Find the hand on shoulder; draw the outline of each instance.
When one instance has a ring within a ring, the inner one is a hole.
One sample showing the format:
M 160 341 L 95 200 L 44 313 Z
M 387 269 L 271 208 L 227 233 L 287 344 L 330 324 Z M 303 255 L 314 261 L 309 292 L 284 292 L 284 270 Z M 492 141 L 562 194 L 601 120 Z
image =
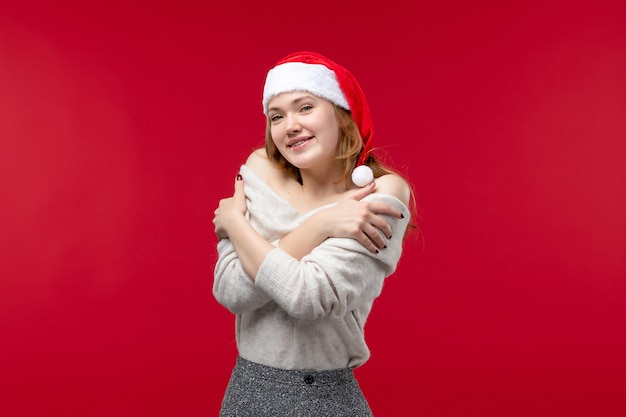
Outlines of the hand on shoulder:
M 401 176 L 394 174 L 387 174 L 375 179 L 376 187 L 375 192 L 385 194 L 391 195 L 397 198 L 408 207 L 409 203 L 411 193 L 410 188 L 406 181 Z

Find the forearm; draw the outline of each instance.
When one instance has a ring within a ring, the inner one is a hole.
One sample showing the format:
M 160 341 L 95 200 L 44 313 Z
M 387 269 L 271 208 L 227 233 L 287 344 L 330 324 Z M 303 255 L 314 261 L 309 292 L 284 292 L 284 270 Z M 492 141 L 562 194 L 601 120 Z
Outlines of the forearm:
M 268 253 L 275 247 L 267 241 L 254 229 L 243 215 L 239 214 L 231 217 L 228 223 L 228 236 L 236 251 L 240 262 L 245 272 L 254 280 L 260 267 Z
M 236 250 L 243 268 L 250 277 L 254 279 L 267 254 L 275 247 L 259 235 L 242 215 L 232 219 L 229 229 L 229 238 Z M 320 217 L 312 216 L 291 232 L 279 240 L 279 247 L 288 254 L 298 260 L 307 255 L 328 237 Z
M 269 253 L 267 258 L 257 273 L 255 286 L 260 288 L 291 317 L 303 320 L 313 320 L 328 316 L 332 316 L 338 319 L 345 316 L 348 311 L 353 310 L 372 300 L 380 291 L 384 278 L 393 267 L 387 263 L 393 262 L 395 253 L 390 252 L 381 256 L 374 255 L 353 239 L 332 238 L 327 240 L 308 255 L 304 257 L 302 261 L 298 261 L 280 249 L 275 249 Z
M 394 272 L 402 252 L 403 235 L 409 220 L 409 216 L 402 217 L 386 216 L 393 231 L 393 236 L 387 241 L 387 248 L 377 253 L 372 253 L 354 239 L 333 237 L 326 239 L 299 262 L 280 248 L 272 250 L 257 272 L 255 286 L 260 288 L 292 317 L 311 320 L 330 315 L 341 317 L 348 311 L 372 300 L 380 291 L 383 279 Z M 404 208 L 400 201 L 387 199 L 386 201 L 400 209 Z
M 288 254 L 298 260 L 307 255 L 329 237 L 328 231 L 325 226 L 326 224 L 323 218 L 323 211 L 310 217 L 292 231 L 280 239 L 278 246 Z
M 269 302 L 271 298 L 251 280 L 248 274 L 244 271 L 234 246 L 229 239 L 224 239 L 219 242 L 217 247 L 219 256 L 215 266 L 214 273 L 213 294 L 218 302 L 235 314 L 240 314 L 246 311 L 258 308 Z

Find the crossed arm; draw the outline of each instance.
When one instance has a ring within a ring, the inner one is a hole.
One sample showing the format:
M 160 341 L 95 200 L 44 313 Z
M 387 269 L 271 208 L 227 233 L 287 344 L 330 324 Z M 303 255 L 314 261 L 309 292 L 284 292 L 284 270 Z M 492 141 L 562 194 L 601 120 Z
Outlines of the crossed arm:
M 377 185 L 373 183 L 364 188 L 347 191 L 335 205 L 316 213 L 280 240 L 279 245 L 281 249 L 294 258 L 299 260 L 329 237 L 351 238 L 358 241 L 370 252 L 375 253 L 385 248 L 387 240 L 391 238 L 391 229 L 388 222 L 379 215 L 389 215 L 399 218 L 404 215 L 396 208 L 383 202 L 366 202 L 360 200 L 375 191 Z M 274 246 L 255 231 L 245 217 L 246 205 L 243 180 L 239 179 L 235 181 L 235 191 L 232 197 L 221 200 L 213 221 L 216 234 L 221 238 L 228 238 L 234 247 L 243 268 L 247 275 L 254 280 L 262 263 Z M 385 189 L 398 188 L 398 181 L 392 180 L 390 188 L 389 181 L 383 181 Z M 398 190 L 391 190 L 397 194 L 403 192 L 401 184 Z

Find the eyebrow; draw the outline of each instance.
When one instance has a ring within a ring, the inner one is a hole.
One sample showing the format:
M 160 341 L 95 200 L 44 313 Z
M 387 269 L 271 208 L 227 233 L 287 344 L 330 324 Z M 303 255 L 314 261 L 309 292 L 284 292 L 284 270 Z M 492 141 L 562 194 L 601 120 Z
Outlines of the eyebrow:
M 301 92 L 305 95 L 303 95 L 293 100 L 289 103 L 290 105 L 297 104 L 302 101 L 308 100 L 312 98 L 317 99 L 317 97 L 311 94 L 306 92 Z M 268 112 L 273 111 L 280 110 L 280 108 L 275 106 L 268 108 Z

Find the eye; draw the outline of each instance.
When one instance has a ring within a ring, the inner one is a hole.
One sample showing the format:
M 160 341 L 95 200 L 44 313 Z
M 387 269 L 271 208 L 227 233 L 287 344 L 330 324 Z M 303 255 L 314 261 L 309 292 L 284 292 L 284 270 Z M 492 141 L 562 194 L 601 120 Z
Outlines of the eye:
M 309 104 L 304 104 L 300 109 L 301 112 L 306 112 L 311 110 L 312 108 L 313 110 L 313 106 Z
M 270 116 L 270 121 L 272 122 L 276 122 L 280 120 L 282 117 L 281 115 L 277 114 Z

